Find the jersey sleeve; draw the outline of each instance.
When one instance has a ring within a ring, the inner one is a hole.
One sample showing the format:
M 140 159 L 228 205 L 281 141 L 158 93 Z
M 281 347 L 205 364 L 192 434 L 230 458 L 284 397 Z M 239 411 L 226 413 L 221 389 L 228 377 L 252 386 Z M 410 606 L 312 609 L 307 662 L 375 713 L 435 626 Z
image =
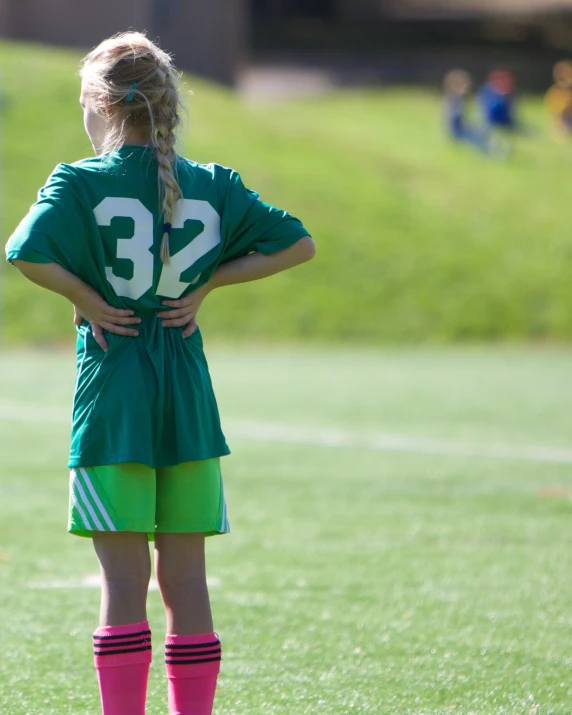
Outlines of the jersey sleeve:
M 237 172 L 231 170 L 222 213 L 222 232 L 225 241 L 222 260 L 226 261 L 243 256 L 255 251 L 268 255 L 286 249 L 304 237 L 310 235 L 301 222 L 287 212 L 276 208 L 262 201 L 257 193 L 246 188 Z
M 65 165 L 58 165 L 43 188 L 39 191 L 37 200 L 11 236 L 6 247 L 7 261 L 20 260 L 37 263 L 57 263 L 71 272 L 77 272 L 80 266 L 85 243 L 82 239 L 82 231 L 85 231 L 85 221 L 73 172 Z

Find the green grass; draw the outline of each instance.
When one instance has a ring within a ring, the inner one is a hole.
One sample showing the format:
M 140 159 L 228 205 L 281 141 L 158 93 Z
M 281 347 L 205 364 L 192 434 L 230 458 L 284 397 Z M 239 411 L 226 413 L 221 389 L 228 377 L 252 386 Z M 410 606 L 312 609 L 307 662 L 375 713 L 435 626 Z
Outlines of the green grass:
M 467 148 L 447 145 L 440 127 L 440 97 L 424 90 L 347 90 L 312 99 L 276 103 L 246 102 L 225 89 L 191 78 L 190 125 L 182 134 L 186 154 L 200 161 L 214 161 L 239 168 L 248 184 L 261 191 L 264 199 L 285 207 L 302 218 L 317 241 L 318 258 L 306 266 L 258 284 L 242 286 L 210 297 L 201 314 L 202 325 L 219 337 L 332 341 L 391 342 L 568 339 L 572 334 L 569 221 L 569 175 L 572 147 L 553 145 L 547 137 L 541 103 L 533 98 L 523 102 L 523 115 L 532 135 L 518 141 L 513 158 L 506 163 L 488 160 Z M 90 153 L 78 105 L 77 53 L 3 41 L 0 45 L 0 65 L 6 109 L 4 120 L 4 231 L 9 235 L 58 161 L 73 161 Z M 57 297 L 44 295 L 7 269 L 5 338 L 12 342 L 59 340 L 70 334 L 69 313 Z
M 571 525 L 572 465 L 555 463 L 335 447 L 232 437 L 248 421 L 305 429 L 308 435 L 334 427 L 356 436 L 374 432 L 437 439 L 448 444 L 505 445 L 518 451 L 530 445 L 568 446 L 571 432 L 572 362 L 570 351 L 467 350 L 443 351 L 256 350 L 217 348 L 209 357 L 223 419 L 235 454 L 224 461 L 232 534 L 209 541 L 209 575 L 220 582 L 211 589 L 216 626 L 223 641 L 225 656 L 215 712 L 222 715 L 299 714 L 445 715 L 450 712 L 466 715 L 566 715 L 570 710 L 570 635 L 572 606 Z M 78 579 L 98 572 L 90 542 L 66 535 L 68 426 L 65 422 L 73 387 L 73 356 L 69 353 L 3 352 L 0 356 L 0 626 L 2 637 L 0 668 L 0 711 L 9 715 L 96 715 L 99 711 L 89 643 L 99 609 L 97 589 L 34 589 L 29 586 Z M 161 656 L 163 617 L 158 593 L 149 594 L 156 655 L 150 682 L 149 715 L 165 713 L 165 686 Z

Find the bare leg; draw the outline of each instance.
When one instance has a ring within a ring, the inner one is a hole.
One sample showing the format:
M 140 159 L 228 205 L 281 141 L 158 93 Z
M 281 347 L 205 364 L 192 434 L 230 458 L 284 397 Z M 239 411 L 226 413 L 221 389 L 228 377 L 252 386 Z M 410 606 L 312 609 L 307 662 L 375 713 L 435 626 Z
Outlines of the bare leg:
M 98 532 L 93 535 L 94 547 L 100 562 L 102 577 L 100 624 L 94 635 L 94 652 L 103 712 L 107 715 L 144 715 L 146 694 L 151 655 L 150 637 L 142 631 L 147 630 L 146 599 L 150 576 L 150 558 L 147 534 L 128 532 Z
M 213 633 L 213 625 L 206 579 L 205 554 L 205 535 L 196 533 L 182 534 L 155 533 L 155 561 L 156 573 L 166 611 L 168 634 L 186 635 Z
M 100 626 L 112 626 L 132 624 L 146 621 L 146 602 L 151 570 L 149 547 L 147 534 L 131 532 L 95 532 L 93 536 L 94 547 L 100 562 L 102 577 L 102 588 L 100 618 Z

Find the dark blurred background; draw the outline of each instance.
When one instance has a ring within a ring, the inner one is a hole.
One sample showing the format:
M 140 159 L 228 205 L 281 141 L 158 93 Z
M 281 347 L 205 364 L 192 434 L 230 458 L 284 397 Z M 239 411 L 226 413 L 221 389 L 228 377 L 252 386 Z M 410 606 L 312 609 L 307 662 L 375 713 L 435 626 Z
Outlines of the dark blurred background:
M 482 72 L 499 62 L 515 72 L 521 86 L 531 89 L 544 89 L 554 60 L 572 48 L 572 0 L 382 0 L 210 0 L 206 3 L 171 0 L 104 0 L 80 4 L 73 0 L 0 0 L 0 33 L 3 37 L 62 45 L 86 47 L 97 44 L 101 38 L 127 27 L 145 28 L 175 54 L 178 64 L 185 69 L 233 86 L 242 79 L 246 67 L 279 65 L 300 71 L 305 68 L 326 72 L 338 83 L 436 83 L 450 66 L 460 64 L 474 72 Z

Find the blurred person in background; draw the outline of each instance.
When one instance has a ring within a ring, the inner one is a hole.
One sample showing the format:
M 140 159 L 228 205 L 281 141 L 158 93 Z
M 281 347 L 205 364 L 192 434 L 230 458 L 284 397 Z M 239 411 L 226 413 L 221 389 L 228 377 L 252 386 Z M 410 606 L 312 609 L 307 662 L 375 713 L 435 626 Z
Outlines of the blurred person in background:
M 572 61 L 567 60 L 559 62 L 555 65 L 553 73 L 554 79 L 554 84 L 548 91 L 545 98 L 545 103 L 550 116 L 550 135 L 555 141 L 562 142 L 570 137 L 572 133 Z
M 494 70 L 489 75 L 485 83 L 478 92 L 477 97 L 486 126 L 489 130 L 500 129 L 511 132 L 516 132 L 521 130 L 517 117 L 515 92 L 516 88 L 514 75 L 510 71 L 500 70 Z
M 469 74 L 463 70 L 457 69 L 449 72 L 444 79 L 445 120 L 448 134 L 454 140 L 468 143 L 486 152 L 488 148 L 487 132 L 471 124 L 466 117 L 468 103 L 473 83 Z

